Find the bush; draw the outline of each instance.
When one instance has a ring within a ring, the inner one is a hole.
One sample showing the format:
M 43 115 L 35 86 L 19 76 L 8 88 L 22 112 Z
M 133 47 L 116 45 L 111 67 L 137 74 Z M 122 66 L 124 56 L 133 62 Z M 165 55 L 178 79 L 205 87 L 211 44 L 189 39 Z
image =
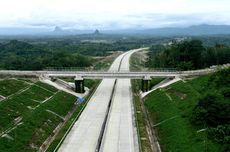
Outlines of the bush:
M 225 124 L 230 122 L 230 115 L 229 117 L 230 109 L 230 105 L 228 102 L 224 101 L 222 96 L 217 94 L 208 94 L 203 97 L 199 99 L 198 103 L 193 110 L 192 116 L 191 119 L 194 124 L 201 125 L 205 125 L 215 127 L 218 125 L 220 125 Z

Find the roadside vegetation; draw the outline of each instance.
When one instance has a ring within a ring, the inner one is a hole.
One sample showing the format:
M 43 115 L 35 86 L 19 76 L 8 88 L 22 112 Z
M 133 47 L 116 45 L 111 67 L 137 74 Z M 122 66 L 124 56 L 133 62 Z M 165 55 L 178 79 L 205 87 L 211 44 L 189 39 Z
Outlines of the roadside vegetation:
M 140 81 L 136 80 L 132 80 L 132 85 L 134 106 L 135 112 L 135 116 L 136 120 L 137 130 L 140 147 L 139 147 L 142 152 L 148 152 L 152 151 L 151 149 L 151 145 L 148 132 L 147 131 L 147 120 L 146 116 L 144 112 L 143 106 L 141 102 L 142 102 L 139 96 L 140 87 L 139 86 Z
M 214 74 L 195 78 L 190 80 L 180 81 L 164 89 L 156 90 L 145 98 L 145 107 L 147 108 L 152 120 L 155 124 L 154 129 L 157 130 L 160 144 L 163 151 L 194 152 L 194 151 L 199 152 L 218 152 L 222 151 L 225 152 L 230 151 L 229 146 L 229 136 L 230 138 L 229 130 L 230 120 L 229 116 L 230 110 L 229 87 L 230 81 L 230 69 L 220 71 Z

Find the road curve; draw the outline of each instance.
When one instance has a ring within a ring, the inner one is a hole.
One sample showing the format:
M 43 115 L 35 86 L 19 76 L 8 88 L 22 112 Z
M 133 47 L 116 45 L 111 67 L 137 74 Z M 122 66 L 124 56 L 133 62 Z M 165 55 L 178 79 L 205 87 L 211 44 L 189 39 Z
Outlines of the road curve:
M 132 96 L 131 83 L 130 79 L 118 79 L 117 82 L 114 93 L 114 95 L 111 106 L 103 138 L 102 143 L 100 150 L 102 152 L 138 152 L 139 150 L 137 134 L 134 117 L 133 104 Z M 133 50 L 128 52 L 124 57 L 121 64 L 120 71 L 129 71 L 129 61 L 130 57 L 133 53 L 142 50 L 140 49 L 136 49 L 138 50 Z
M 102 81 L 93 95 L 89 101 L 86 107 L 73 127 L 65 139 L 58 151 L 63 152 L 94 152 L 97 146 L 102 126 L 105 119 L 108 107 L 112 94 L 113 88 L 115 84 L 115 79 L 103 79 Z M 123 57 L 126 53 L 125 53 L 116 58 L 109 70 L 110 71 L 118 71 L 119 67 L 120 67 L 120 63 Z

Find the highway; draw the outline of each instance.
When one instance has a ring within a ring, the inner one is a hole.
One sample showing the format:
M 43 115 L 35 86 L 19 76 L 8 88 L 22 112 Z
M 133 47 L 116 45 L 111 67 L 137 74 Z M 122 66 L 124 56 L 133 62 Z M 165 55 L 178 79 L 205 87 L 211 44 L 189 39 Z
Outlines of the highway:
M 100 150 L 102 152 L 138 152 L 139 150 L 137 133 L 135 125 L 135 121 L 134 114 L 132 96 L 131 83 L 130 79 L 118 79 L 117 82 L 114 93 L 114 98 L 113 98 L 105 130 L 103 137 L 102 144 Z M 120 71 L 129 71 L 129 61 L 131 54 L 140 50 L 132 50 L 127 53 L 124 57 L 121 64 Z
M 130 56 L 135 52 L 143 49 L 137 49 L 135 50 L 131 50 L 117 57 L 109 69 L 108 73 L 93 72 L 93 74 L 100 74 L 100 78 L 105 76 L 92 96 L 78 119 L 62 143 L 58 151 L 63 152 L 93 152 L 97 151 L 104 152 L 138 152 L 139 148 L 134 115 L 132 94 L 130 78 L 143 78 L 143 76 L 155 77 L 160 76 L 168 77 L 175 76 L 189 76 L 207 74 L 216 71 L 216 68 L 191 71 L 183 71 L 179 73 L 167 72 L 137 72 L 135 73 L 129 72 L 129 62 Z M 42 75 L 49 76 L 53 75 L 76 76 L 80 72 L 72 71 L 19 71 L 1 70 L 0 75 L 40 76 Z M 223 67 L 230 67 L 229 63 L 228 65 L 223 65 Z M 87 71 L 80 74 L 86 75 Z M 115 79 L 117 78 L 123 78 L 121 79 Z
M 104 123 L 106 119 L 106 115 L 108 110 L 116 80 L 114 79 L 103 79 L 102 81 L 89 101 L 86 107 L 73 127 L 65 139 L 63 143 L 59 149 L 60 152 L 95 152 L 96 149 L 100 140 L 100 136 L 103 132 L 102 128 Z M 110 71 L 114 71 L 119 70 L 120 64 L 123 58 L 127 53 L 123 53 L 125 54 L 120 55 L 113 63 L 109 70 Z

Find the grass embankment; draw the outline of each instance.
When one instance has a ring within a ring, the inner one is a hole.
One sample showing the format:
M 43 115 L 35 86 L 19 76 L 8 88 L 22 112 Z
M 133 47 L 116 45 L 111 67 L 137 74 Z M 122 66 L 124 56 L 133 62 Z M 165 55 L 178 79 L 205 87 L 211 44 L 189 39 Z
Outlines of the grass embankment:
M 139 93 L 139 92 L 141 88 L 141 81 L 139 80 L 132 80 L 132 88 L 133 92 L 134 104 L 135 113 L 136 121 L 138 136 L 140 147 L 139 147 L 142 152 L 148 152 L 152 151 L 151 148 L 151 144 L 148 132 L 147 131 L 147 127 L 148 119 L 146 114 L 145 113 L 145 108 L 140 98 Z M 145 53 L 141 52 L 136 52 L 138 53 L 134 53 L 131 57 L 130 67 L 131 71 L 140 71 L 144 69 L 145 61 L 146 60 L 142 60 L 145 58 Z M 162 81 L 164 79 L 158 78 L 156 79 L 152 79 L 150 83 L 151 88 L 152 87 Z
M 196 78 L 187 82 L 180 81 L 164 89 L 158 90 L 155 91 L 146 97 L 145 102 L 145 106 L 150 114 L 155 125 L 155 129 L 157 129 L 160 143 L 162 150 L 167 152 L 171 151 L 184 152 L 218 152 L 220 147 L 217 143 L 213 143 L 209 138 L 208 140 L 206 131 L 197 131 L 205 128 L 201 127 L 195 126 L 190 122 L 190 118 L 192 114 L 192 111 L 197 104 L 199 99 L 205 91 L 207 89 L 210 76 L 201 76 L 203 77 Z
M 53 132 L 58 125 L 63 122 L 63 119 L 74 106 L 75 101 L 75 97 L 64 92 L 58 90 L 52 87 L 47 85 L 40 82 L 29 84 L 25 82 L 12 79 L 9 79 L 0 81 L 1 85 L 0 90 L 0 95 L 11 96 L 5 99 L 0 102 L 0 127 L 1 131 L 0 142 L 0 151 L 5 152 L 14 152 L 37 151 L 42 144 Z
M 143 152 L 147 152 L 151 151 L 151 145 L 146 128 L 146 116 L 144 114 L 142 104 L 139 95 L 139 83 L 141 83 L 137 80 L 132 80 L 132 84 L 134 100 L 135 112 L 137 128 L 139 142 L 141 151 Z
M 147 70 L 147 68 L 145 68 L 145 64 L 147 56 L 146 55 L 147 51 L 138 51 L 140 52 L 136 52 L 131 56 L 130 65 L 130 71 L 138 71 Z

